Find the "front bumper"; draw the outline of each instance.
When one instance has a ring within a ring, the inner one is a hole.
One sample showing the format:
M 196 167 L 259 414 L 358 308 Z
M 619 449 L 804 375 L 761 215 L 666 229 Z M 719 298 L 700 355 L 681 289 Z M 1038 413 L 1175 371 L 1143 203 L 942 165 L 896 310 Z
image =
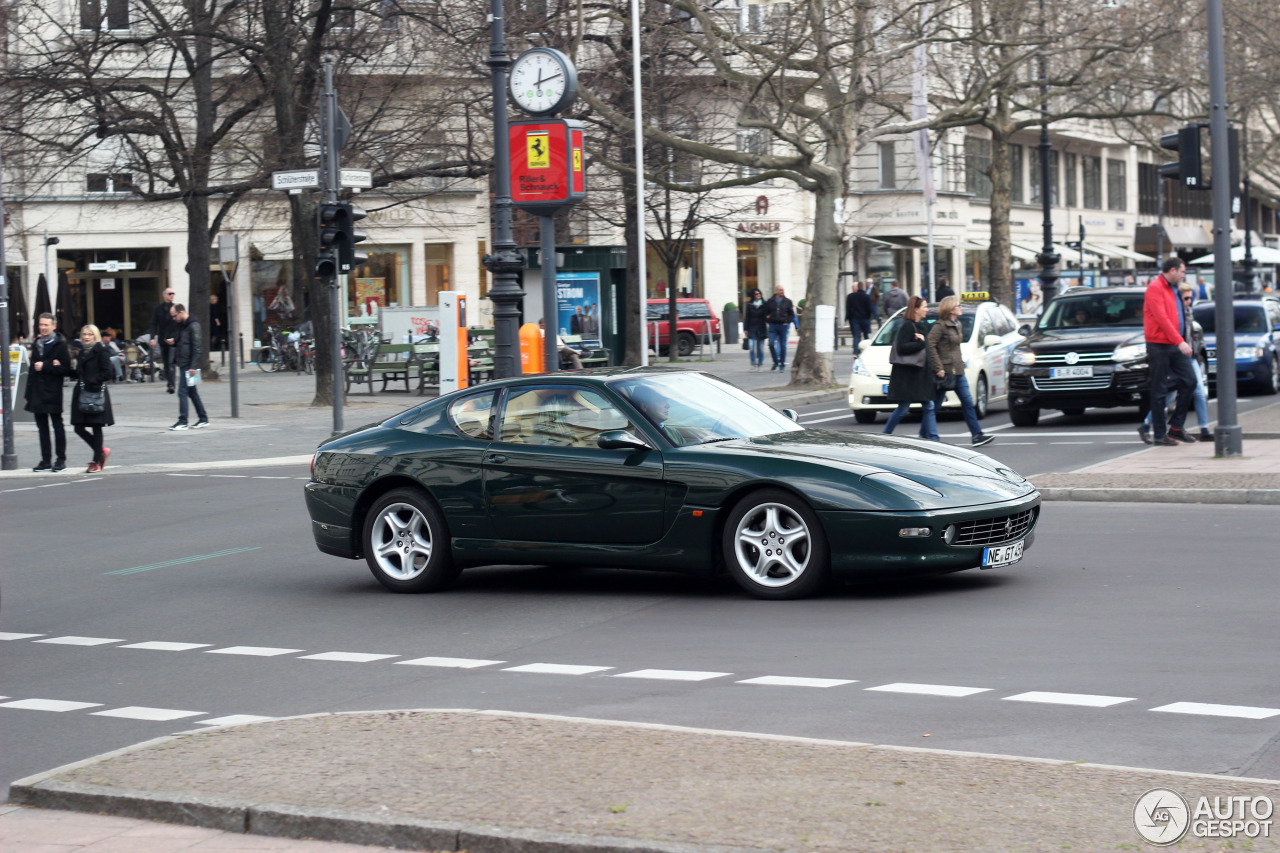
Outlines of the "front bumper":
M 847 399 L 850 410 L 855 411 L 864 410 L 869 411 L 890 412 L 897 408 L 898 402 L 890 400 L 886 397 L 889 377 L 863 376 L 854 374 L 847 391 Z M 948 392 L 943 405 L 943 409 L 960 408 L 960 402 L 955 392 Z M 920 404 L 911 404 L 911 411 L 920 410 Z
M 1253 357 L 1245 359 L 1238 358 L 1235 360 L 1237 383 L 1261 383 L 1270 381 L 1270 363 L 1265 359 Z M 1210 358 L 1207 362 L 1208 367 L 1206 378 L 1208 384 L 1215 385 L 1217 380 L 1217 358 Z
M 1023 408 L 1054 408 L 1138 406 L 1150 389 L 1149 367 L 1143 363 L 1132 367 L 1106 364 L 1093 366 L 1094 376 L 1077 379 L 1053 379 L 1050 367 L 1014 366 L 1009 375 L 1009 401 L 1011 406 Z

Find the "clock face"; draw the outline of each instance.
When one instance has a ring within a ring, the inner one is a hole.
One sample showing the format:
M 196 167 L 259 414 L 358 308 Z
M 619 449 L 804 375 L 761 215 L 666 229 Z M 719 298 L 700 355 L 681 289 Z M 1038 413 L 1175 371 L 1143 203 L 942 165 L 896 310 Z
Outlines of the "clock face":
M 571 63 L 564 54 L 549 48 L 535 48 L 521 54 L 514 62 L 510 70 L 509 88 L 512 99 L 525 112 L 536 115 L 552 114 L 564 109 L 573 101 L 576 94 L 576 73 Z

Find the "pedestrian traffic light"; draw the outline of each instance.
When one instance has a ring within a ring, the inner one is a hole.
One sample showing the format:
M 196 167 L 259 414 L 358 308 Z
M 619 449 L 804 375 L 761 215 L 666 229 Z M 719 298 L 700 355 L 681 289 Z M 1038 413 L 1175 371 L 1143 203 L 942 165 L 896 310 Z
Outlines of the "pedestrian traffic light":
M 1160 147 L 1177 153 L 1178 162 L 1161 165 L 1158 170 L 1159 176 L 1179 180 L 1187 189 L 1209 189 L 1203 184 L 1200 136 L 1201 125 L 1193 124 L 1180 129 L 1177 133 L 1163 136 L 1160 140 Z
M 356 222 L 366 217 L 366 210 L 351 204 L 342 204 L 343 214 L 337 223 L 343 234 L 343 238 L 338 245 L 339 268 L 341 272 L 348 272 L 366 263 L 368 258 L 367 253 L 355 250 L 355 245 L 366 240 L 367 236 L 366 232 L 355 227 Z

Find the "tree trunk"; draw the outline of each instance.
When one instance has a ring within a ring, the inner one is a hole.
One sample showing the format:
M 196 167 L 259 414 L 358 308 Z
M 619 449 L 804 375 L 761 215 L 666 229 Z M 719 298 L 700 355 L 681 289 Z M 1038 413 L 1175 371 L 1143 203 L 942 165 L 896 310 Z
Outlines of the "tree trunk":
M 665 254 L 666 258 L 664 266 L 666 272 L 668 305 L 668 362 L 678 362 L 678 291 L 676 285 L 676 281 L 679 271 L 679 264 L 672 262 L 668 245 L 668 250 Z
M 823 184 L 814 192 L 815 212 L 812 252 L 808 269 L 806 308 L 801 320 L 800 338 L 794 358 L 790 386 L 795 387 L 825 387 L 836 383 L 831 355 L 815 351 L 816 309 L 818 305 L 835 305 L 841 243 L 840 227 L 835 222 L 836 200 L 843 196 L 843 187 Z
M 625 211 L 624 232 L 626 236 L 626 302 L 623 326 L 625 333 L 625 349 L 623 365 L 630 367 L 639 366 L 642 361 L 641 328 L 642 318 L 647 317 L 647 304 L 645 286 L 639 275 L 639 254 L 643 249 L 643 237 L 638 226 L 636 214 L 636 193 L 635 180 L 624 180 L 622 182 Z
M 993 299 L 1003 305 L 1013 308 L 1014 300 L 1011 271 L 1012 261 L 1010 242 L 1011 173 L 1007 131 L 1001 129 L 992 131 L 992 157 L 989 175 L 992 186 L 990 205 L 990 244 L 988 254 L 988 276 L 987 289 Z
M 206 349 L 205 359 L 202 369 L 208 370 L 212 355 L 208 346 L 211 338 L 209 322 L 211 242 L 209 231 L 210 221 L 207 195 L 189 195 L 184 199 L 187 216 L 187 261 L 185 267 L 189 282 L 188 300 L 186 306 L 192 318 L 199 323 Z

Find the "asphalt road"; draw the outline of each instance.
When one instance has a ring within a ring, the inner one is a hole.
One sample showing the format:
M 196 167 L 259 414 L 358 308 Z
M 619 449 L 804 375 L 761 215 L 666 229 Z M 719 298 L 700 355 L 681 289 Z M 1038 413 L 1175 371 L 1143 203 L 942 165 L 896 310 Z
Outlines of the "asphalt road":
M 1195 771 L 1280 778 L 1280 624 L 1276 618 L 1274 509 L 1266 507 L 1046 503 L 1036 544 L 1022 563 L 1008 569 L 837 590 L 821 599 L 766 603 L 745 598 L 731 584 L 658 573 L 501 567 L 467 570 L 453 591 L 426 597 L 384 593 L 362 563 L 322 556 L 312 546 L 300 494 L 305 469 L 250 469 L 199 476 L 139 475 L 0 494 L 3 607 L 0 613 L 0 724 L 5 732 L 0 777 L 4 782 L 104 751 L 235 715 L 276 716 L 340 710 L 443 707 L 532 711 Z M 128 648 L 144 642 L 179 646 Z

